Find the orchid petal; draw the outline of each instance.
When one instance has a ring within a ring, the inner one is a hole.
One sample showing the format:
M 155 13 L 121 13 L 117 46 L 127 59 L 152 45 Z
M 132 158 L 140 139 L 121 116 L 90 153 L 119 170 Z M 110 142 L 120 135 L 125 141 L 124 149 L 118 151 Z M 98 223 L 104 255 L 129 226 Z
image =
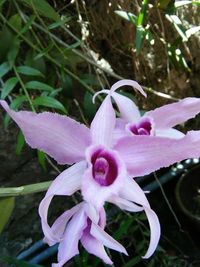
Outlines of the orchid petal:
M 47 237 L 44 238 L 44 242 L 51 246 L 59 242 L 63 239 L 63 235 L 67 224 L 68 222 L 71 218 L 80 208 L 83 204 L 84 203 L 81 203 L 77 205 L 69 210 L 65 211 L 62 215 L 58 217 L 51 227 L 51 230 L 52 234 L 57 238 L 53 240 L 52 239 L 48 239 Z
M 146 253 L 143 257 L 145 259 L 146 259 L 152 256 L 152 255 L 156 249 L 160 238 L 161 232 L 160 228 L 160 224 L 157 216 L 155 212 L 151 209 L 147 207 L 144 207 L 145 212 L 149 223 L 150 229 L 150 240 L 149 247 Z
M 91 131 L 92 143 L 95 144 L 101 144 L 111 148 L 113 140 L 113 133 L 115 125 L 115 114 L 114 110 L 112 106 L 111 100 L 109 96 L 107 96 L 102 103 L 93 120 L 91 124 Z
M 95 238 L 89 234 L 84 233 L 81 239 L 81 242 L 84 247 L 89 253 L 94 255 L 100 258 L 107 264 L 108 264 L 112 265 L 113 263 L 109 257 L 108 256 L 106 252 L 102 243 Z
M 96 238 L 98 241 L 102 242 L 103 245 L 109 248 L 125 254 L 125 255 L 129 255 L 128 254 L 125 248 L 118 242 L 105 232 L 101 227 L 97 225 L 92 223 L 90 232 L 92 236 Z
M 144 208 L 133 203 L 127 200 L 117 196 L 113 196 L 111 197 L 110 197 L 108 201 L 111 203 L 112 203 L 118 206 L 120 209 L 125 210 L 132 212 L 139 212 L 144 210 Z
M 74 165 L 61 173 L 53 182 L 47 192 L 44 198 L 41 202 L 39 208 L 39 214 L 41 218 L 42 226 L 45 237 L 48 242 L 54 242 L 58 240 L 57 236 L 52 231 L 48 224 L 47 220 L 48 210 L 50 203 L 54 195 L 71 195 L 76 191 L 80 189 L 82 176 L 84 171 L 86 167 L 86 162 L 83 161 Z
M 83 233 L 84 228 L 86 227 L 87 221 L 87 217 L 86 217 L 84 209 L 80 209 L 79 212 L 76 213 L 68 224 L 66 228 L 63 240 L 60 244 L 58 250 L 58 264 L 54 264 L 54 267 L 59 267 L 63 266 L 66 262 L 76 255 L 79 254 L 78 245 L 79 240 L 80 240 Z
M 146 94 L 140 85 L 135 81 L 127 79 L 123 79 L 125 80 L 121 80 L 112 85 L 112 86 L 110 90 L 112 93 L 119 88 L 123 86 L 131 86 L 135 88 L 137 90 L 145 97 L 147 96 Z
M 114 99 L 119 109 L 122 120 L 123 119 L 127 122 L 135 123 L 138 122 L 141 116 L 138 108 L 134 102 L 127 97 L 120 94 L 116 93 L 113 92 L 111 95 Z
M 92 102 L 95 103 L 95 100 L 98 95 L 103 93 L 104 94 L 108 94 L 109 95 L 110 94 L 110 90 L 106 89 L 103 89 L 103 90 L 96 92 L 92 98 Z
M 155 130 L 155 136 L 164 137 L 170 138 L 179 139 L 185 136 L 184 135 L 181 131 L 179 131 L 173 128 L 169 128 L 167 129 L 161 129 Z
M 160 237 L 160 224 L 157 216 L 153 210 L 151 209 L 148 201 L 143 191 L 136 182 L 132 178 L 128 177 L 127 178 L 125 182 L 124 187 L 121 191 L 119 195 L 129 201 L 132 201 L 137 204 L 142 205 L 147 217 L 149 223 L 150 229 L 150 240 L 149 247 L 146 253 L 143 257 L 144 258 L 149 258 L 154 252 L 158 244 Z M 129 207 L 128 207 L 127 211 L 131 211 Z
M 156 127 L 157 128 L 168 128 L 173 127 L 178 124 L 180 124 L 188 120 L 189 119 L 194 118 L 200 111 L 200 99 L 191 97 L 190 97 L 179 101 L 179 102 L 166 105 L 163 106 L 154 110 L 147 112 L 146 115 L 149 116 L 153 117 Z
M 43 151 L 48 154 L 52 157 L 60 164 L 72 164 L 81 160 L 84 159 L 84 152 L 86 148 L 90 143 L 90 136 L 89 129 L 85 126 L 66 116 L 48 112 L 39 113 L 37 114 L 33 112 L 24 111 L 16 112 L 10 109 L 8 105 L 5 101 L 0 101 L 0 103 L 2 106 L 8 113 L 21 129 L 25 137 L 26 141 L 32 148 L 36 148 Z
M 115 147 L 124 161 L 129 172 L 133 176 L 142 176 L 150 173 L 159 169 L 163 167 L 167 167 L 174 163 L 190 158 L 198 158 L 200 155 L 200 131 L 189 131 L 183 138 L 179 139 L 165 138 L 161 137 L 149 136 L 143 136 L 125 137 L 119 140 Z

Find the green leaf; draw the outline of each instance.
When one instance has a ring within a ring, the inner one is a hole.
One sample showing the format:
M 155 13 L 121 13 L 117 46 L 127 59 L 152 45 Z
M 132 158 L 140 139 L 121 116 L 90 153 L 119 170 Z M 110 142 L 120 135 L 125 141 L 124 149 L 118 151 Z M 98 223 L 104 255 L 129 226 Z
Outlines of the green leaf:
M 50 19 L 53 19 L 55 21 L 61 20 L 59 15 L 49 3 L 45 0 L 20 0 L 23 2 L 34 10 L 35 10 L 41 14 L 42 15 Z
M 83 74 L 85 75 L 80 75 L 80 79 L 86 83 L 87 84 L 93 86 L 98 86 L 100 85 L 98 80 L 96 76 L 97 75 L 89 74 Z
M 186 31 L 186 35 L 188 39 L 193 35 L 197 33 L 199 30 L 200 32 L 200 26 L 195 26 L 191 28 Z
M 4 264 L 5 263 L 11 264 L 13 267 L 43 267 L 40 265 L 36 264 L 32 264 L 28 262 L 21 260 L 16 259 L 11 257 L 4 257 L 3 260 Z
M 5 198 L 0 200 L 0 212 L 1 216 L 0 225 L 0 233 L 2 232 L 8 221 L 13 211 L 15 204 L 15 198 L 13 197 L 8 197 L 10 198 Z
M 167 7 L 171 0 L 159 0 L 156 6 L 162 9 L 168 8 Z
M 0 0 L 0 8 L 4 3 L 8 0 Z
M 115 13 L 124 19 L 131 22 L 135 25 L 136 25 L 137 17 L 137 16 L 130 12 L 119 10 L 117 10 L 113 12 L 115 12 Z
M 32 76 L 39 76 L 44 77 L 44 75 L 38 70 L 34 68 L 27 66 L 20 66 L 16 68 L 17 72 L 25 75 Z
M 15 77 L 11 77 L 13 78 L 8 79 L 5 83 L 2 89 L 1 95 L 1 99 L 5 99 L 11 92 L 14 88 L 18 82 L 18 79 Z
M 141 256 L 137 256 L 135 257 L 122 266 L 123 267 L 130 267 L 134 266 L 140 262 L 141 262 L 142 259 Z
M 43 169 L 46 170 L 46 160 L 45 153 L 43 151 L 37 150 L 37 154 L 38 160 Z
M 165 14 L 167 15 L 165 15 L 168 20 L 172 23 L 179 34 L 183 41 L 187 41 L 188 39 L 186 35 L 185 30 L 181 21 L 178 17 L 179 16 L 173 15 Z
M 44 83 L 36 81 L 29 81 L 31 82 L 27 82 L 25 85 L 25 86 L 27 89 L 31 89 L 45 91 L 50 91 L 50 92 L 54 90 L 54 88 Z
M 20 31 L 21 34 L 23 34 L 27 32 L 31 26 L 34 21 L 36 17 L 37 16 L 33 15 L 29 17 L 25 25 Z
M 60 110 L 61 111 L 64 113 L 68 113 L 67 112 L 64 106 L 57 100 L 51 97 L 47 96 L 41 96 L 33 100 L 33 104 L 37 106 L 41 106 L 48 107 Z
M 8 62 L 5 62 L 1 64 L 0 67 L 0 78 L 2 78 L 5 74 L 9 72 L 11 68 Z
M 182 1 L 175 1 L 174 6 L 177 8 L 185 5 L 192 4 L 192 1 L 186 1 L 180 0 Z
M 22 26 L 22 22 L 21 18 L 19 14 L 16 14 L 12 16 L 9 20 L 9 22 L 13 27 L 14 28 L 19 31 L 21 30 Z
M 191 71 L 182 53 L 180 49 L 173 45 L 169 44 L 168 45 L 167 47 L 168 55 L 170 59 L 174 65 L 184 69 L 185 70 L 189 72 Z
M 19 155 L 20 155 L 24 146 L 25 142 L 24 136 L 21 131 L 18 133 L 17 139 L 16 150 L 16 154 Z
M 53 23 L 48 26 L 48 28 L 51 29 L 49 30 L 54 29 L 58 27 L 63 26 L 63 25 L 71 20 L 71 17 L 64 17 L 66 18 L 59 20 L 61 21 L 55 22 Z
M 97 109 L 95 105 L 92 101 L 92 99 L 93 95 L 87 91 L 84 96 L 84 101 L 83 103 L 84 111 L 86 115 L 89 119 L 92 119 L 93 118 L 95 114 Z
M 136 31 L 135 45 L 137 54 L 139 54 L 142 48 L 143 43 L 146 35 L 146 32 L 144 28 L 142 27 L 144 26 L 139 25 L 141 26 L 137 26 Z
M 137 26 L 142 26 L 144 22 L 146 15 L 148 4 L 149 0 L 143 0 L 142 5 L 142 7 L 139 13 L 137 20 Z
M 7 59 L 8 57 L 8 61 L 11 67 L 12 66 L 13 66 L 15 62 L 15 60 L 19 52 L 20 46 L 20 41 L 17 39 L 15 39 L 9 52 L 8 51 Z
M 27 100 L 26 96 L 20 96 L 18 97 L 12 101 L 12 103 L 10 105 L 11 109 L 16 110 L 21 106 L 23 102 L 27 101 Z M 10 117 L 7 113 L 4 119 L 4 127 L 7 128 L 10 120 Z

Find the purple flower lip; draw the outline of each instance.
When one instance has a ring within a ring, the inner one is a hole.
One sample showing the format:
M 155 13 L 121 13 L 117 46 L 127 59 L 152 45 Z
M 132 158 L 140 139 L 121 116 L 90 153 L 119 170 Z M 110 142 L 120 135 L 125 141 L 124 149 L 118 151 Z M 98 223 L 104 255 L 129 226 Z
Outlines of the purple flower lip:
M 92 172 L 93 178 L 99 185 L 104 186 L 108 186 L 112 184 L 114 182 L 118 175 L 118 168 L 116 160 L 113 154 L 103 149 L 98 149 L 100 150 L 95 151 L 91 158 L 92 168 Z
M 146 118 L 141 119 L 138 123 L 129 123 L 127 126 L 127 130 L 132 133 L 130 134 L 137 135 L 152 135 L 153 129 L 153 124 L 151 119 L 146 117 Z

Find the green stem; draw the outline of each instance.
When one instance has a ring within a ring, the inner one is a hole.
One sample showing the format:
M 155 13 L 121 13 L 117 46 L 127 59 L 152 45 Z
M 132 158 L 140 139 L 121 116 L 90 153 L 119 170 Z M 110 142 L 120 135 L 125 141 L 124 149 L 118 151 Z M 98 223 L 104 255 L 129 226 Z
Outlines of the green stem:
M 41 192 L 46 191 L 49 187 L 51 185 L 52 181 L 46 181 L 48 182 L 44 182 L 27 185 L 16 187 L 14 187 L 0 188 L 0 198 L 2 197 L 19 196 L 30 194 L 38 193 Z
M 30 97 L 26 88 L 19 74 L 18 73 L 16 68 L 15 65 L 13 65 L 13 69 L 15 73 L 15 75 L 18 79 L 23 90 L 29 102 L 31 108 L 33 112 L 37 112 L 36 111 Z

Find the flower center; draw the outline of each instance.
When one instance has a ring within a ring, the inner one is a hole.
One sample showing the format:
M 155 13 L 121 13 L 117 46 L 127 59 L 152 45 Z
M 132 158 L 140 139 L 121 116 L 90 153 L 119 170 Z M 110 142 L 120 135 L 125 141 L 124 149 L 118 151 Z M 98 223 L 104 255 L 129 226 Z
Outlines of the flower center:
M 108 186 L 112 184 L 115 180 L 117 178 L 118 172 L 117 163 L 114 157 L 110 152 L 104 150 L 100 150 L 95 153 L 94 153 L 91 160 L 93 167 L 92 165 L 93 178 L 96 182 L 103 186 Z
M 146 118 L 142 120 L 139 123 L 135 124 L 129 124 L 128 126 L 128 130 L 134 135 L 151 135 L 152 133 L 152 124 L 150 120 L 151 119 Z

